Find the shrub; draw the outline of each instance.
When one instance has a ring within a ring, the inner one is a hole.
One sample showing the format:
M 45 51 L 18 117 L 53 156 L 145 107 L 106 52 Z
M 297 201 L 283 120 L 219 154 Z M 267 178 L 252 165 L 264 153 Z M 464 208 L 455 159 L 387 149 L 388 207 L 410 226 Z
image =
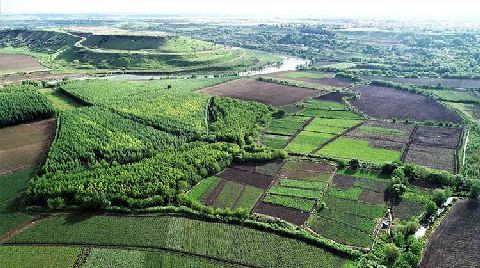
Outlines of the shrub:
M 469 197 L 472 199 L 475 199 L 479 197 L 480 193 L 480 184 L 478 182 L 474 181 L 470 187 Z
M 393 264 L 397 260 L 400 255 L 400 252 L 398 248 L 393 243 L 389 243 L 384 246 L 384 250 L 385 260 L 387 264 Z
M 442 204 L 446 202 L 446 201 L 449 196 L 448 192 L 446 190 L 440 189 L 435 189 L 433 192 L 432 196 L 432 200 L 434 201 L 437 206 L 441 206 Z

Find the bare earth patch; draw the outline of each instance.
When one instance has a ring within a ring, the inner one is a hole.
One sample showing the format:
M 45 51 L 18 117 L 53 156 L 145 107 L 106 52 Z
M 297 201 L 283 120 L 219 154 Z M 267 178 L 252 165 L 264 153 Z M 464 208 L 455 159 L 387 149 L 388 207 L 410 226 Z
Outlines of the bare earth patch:
M 48 69 L 40 64 L 34 57 L 23 55 L 0 54 L 0 74 L 4 74 L 20 72 L 24 72 L 43 71 Z
M 469 267 L 480 267 L 480 257 L 478 253 L 480 246 L 480 239 L 477 238 L 480 231 L 480 205 L 478 200 L 470 200 L 468 201 L 460 201 L 456 203 L 443 222 L 432 236 L 423 260 L 421 267 L 430 268 Z
M 259 201 L 253 211 L 253 212 L 273 217 L 279 218 L 286 221 L 300 226 L 304 224 L 310 215 L 310 213 L 299 210 L 282 206 L 272 204 Z
M 420 126 L 417 130 L 413 139 L 413 144 L 429 146 L 436 147 L 441 147 L 446 148 L 453 149 L 457 148 L 461 140 L 462 129 L 457 128 L 435 127 L 424 127 Z
M 232 168 L 228 168 L 221 172 L 218 176 L 224 179 L 236 182 L 253 186 L 262 189 L 268 189 L 268 188 L 274 179 L 274 177 L 246 171 Z
M 239 79 L 200 90 L 200 92 L 212 95 L 229 97 L 251 101 L 257 101 L 269 105 L 275 106 L 277 107 L 295 103 L 311 96 L 318 96 L 319 91 L 270 83 L 249 79 Z
M 418 121 L 434 120 L 435 121 L 460 123 L 462 120 L 459 116 L 439 103 L 426 97 L 410 92 L 387 87 L 371 86 L 358 86 L 353 89 L 361 94 L 360 98 L 351 102 L 357 109 L 374 118 L 389 119 L 393 118 L 402 119 L 408 119 Z
M 436 169 L 449 171 L 455 174 L 455 150 L 446 148 L 425 146 L 420 145 L 412 144 L 406 155 L 405 162 L 407 163 L 411 163 Z
M 6 174 L 14 171 L 26 166 L 34 165 L 42 161 L 44 156 L 47 151 L 54 136 L 55 124 L 54 118 L 33 123 L 19 125 L 0 129 L 0 175 Z

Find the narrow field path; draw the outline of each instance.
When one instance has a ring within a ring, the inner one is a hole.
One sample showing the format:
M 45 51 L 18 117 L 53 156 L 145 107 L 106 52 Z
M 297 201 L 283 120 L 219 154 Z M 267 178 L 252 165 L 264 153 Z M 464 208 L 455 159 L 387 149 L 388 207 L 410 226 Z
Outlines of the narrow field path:
M 401 162 L 405 162 L 406 157 L 410 149 L 410 147 L 413 142 L 413 140 L 418 129 L 418 125 L 415 125 L 415 126 L 410 135 L 409 139 L 401 156 L 400 159 Z
M 18 234 L 30 228 L 36 224 L 41 222 L 53 215 L 54 214 L 40 214 L 35 216 L 31 219 L 23 223 L 16 227 L 16 228 L 12 229 L 2 236 L 0 236 L 0 245 L 5 244 L 12 238 Z

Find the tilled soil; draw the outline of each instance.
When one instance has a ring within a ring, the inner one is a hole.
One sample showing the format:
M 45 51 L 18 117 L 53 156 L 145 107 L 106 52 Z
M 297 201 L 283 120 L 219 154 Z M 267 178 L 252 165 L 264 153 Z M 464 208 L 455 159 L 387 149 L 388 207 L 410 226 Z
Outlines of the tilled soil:
M 367 86 L 361 85 L 353 89 L 361 94 L 360 98 L 351 102 L 354 107 L 370 116 L 374 118 L 389 119 L 397 118 L 398 119 L 406 119 L 418 121 L 423 121 L 432 120 L 436 121 L 460 123 L 463 120 L 456 114 L 437 102 L 426 97 L 410 92 L 387 87 L 373 86 Z
M 443 222 L 432 236 L 429 243 L 424 257 L 422 262 L 421 267 L 428 268 L 472 267 L 480 267 L 480 257 L 478 250 L 480 247 L 480 239 L 477 237 L 480 232 L 480 204 L 478 200 L 467 200 L 456 203 Z
M 333 177 L 333 184 L 335 187 L 336 188 L 344 190 L 347 189 L 354 187 L 354 183 L 357 179 L 355 177 L 346 175 L 338 175 L 338 174 Z
M 263 82 L 250 79 L 239 79 L 197 91 L 211 95 L 231 97 L 244 100 L 255 101 L 278 107 L 298 102 L 308 97 L 318 96 L 319 92 L 315 90 L 294 87 L 272 83 Z
M 286 170 L 293 170 L 308 171 L 322 173 L 332 173 L 336 170 L 335 166 L 321 163 L 310 162 L 306 161 L 292 161 L 290 162 L 286 162 L 284 166 L 285 171 Z
M 357 138 L 358 139 L 373 140 L 391 142 L 407 144 L 409 140 L 409 136 L 400 136 L 386 135 L 373 133 L 369 133 L 363 132 L 358 129 L 356 129 L 346 134 L 345 137 Z
M 436 169 L 449 171 L 455 174 L 455 150 L 451 149 L 436 147 L 424 146 L 420 145 L 412 144 L 406 155 L 405 160 L 406 163 L 411 163 Z
M 413 138 L 413 144 L 420 145 L 436 147 L 440 147 L 452 149 L 456 149 L 460 143 L 461 139 L 462 130 L 458 128 L 434 127 L 426 127 L 420 126 L 416 132 Z
M 303 225 L 309 217 L 310 213 L 295 209 L 290 208 L 259 201 L 253 211 L 253 213 L 257 213 L 262 214 L 273 217 L 279 218 L 291 223 L 295 224 L 299 226 Z
M 228 168 L 219 174 L 221 178 L 232 181 L 253 186 L 263 189 L 268 189 L 270 185 L 274 179 L 274 177 L 246 171 L 241 170 L 232 168 Z
M 343 98 L 349 96 L 349 94 L 338 92 L 330 92 L 332 93 L 328 93 L 315 98 L 317 100 L 327 101 L 331 101 L 340 103 L 344 103 Z
M 364 189 L 360 195 L 359 197 L 359 201 L 370 204 L 379 205 L 384 205 L 386 200 L 386 196 L 385 192 L 380 192 L 367 189 Z
M 40 64 L 34 57 L 23 55 L 0 54 L 0 74 L 4 73 L 29 72 L 47 70 L 47 68 Z
M 26 166 L 34 165 L 42 161 L 47 151 L 54 136 L 55 126 L 55 122 L 53 119 L 49 119 L 33 123 L 19 125 L 0 129 L 0 175 L 12 172 Z

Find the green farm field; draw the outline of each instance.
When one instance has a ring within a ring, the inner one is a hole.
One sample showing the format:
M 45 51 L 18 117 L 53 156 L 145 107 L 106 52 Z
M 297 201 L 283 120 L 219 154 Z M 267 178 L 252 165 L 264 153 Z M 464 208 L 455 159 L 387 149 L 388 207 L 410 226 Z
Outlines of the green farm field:
M 175 217 L 124 217 L 90 216 L 86 217 L 71 215 L 50 218 L 14 237 L 11 241 L 17 243 L 44 243 L 48 244 L 63 243 L 74 245 L 78 244 L 127 246 L 167 249 L 210 257 L 214 257 L 247 265 L 270 267 L 280 265 L 284 267 L 311 267 L 320 265 L 324 267 L 340 267 L 345 261 L 340 257 L 329 252 L 292 239 L 243 227 L 220 223 L 215 223 Z M 102 226 L 102 234 L 98 233 L 98 226 Z M 280 246 L 284 250 L 280 252 L 276 249 Z M 250 247 L 255 244 L 263 247 Z M 285 258 L 286 254 L 290 257 Z

